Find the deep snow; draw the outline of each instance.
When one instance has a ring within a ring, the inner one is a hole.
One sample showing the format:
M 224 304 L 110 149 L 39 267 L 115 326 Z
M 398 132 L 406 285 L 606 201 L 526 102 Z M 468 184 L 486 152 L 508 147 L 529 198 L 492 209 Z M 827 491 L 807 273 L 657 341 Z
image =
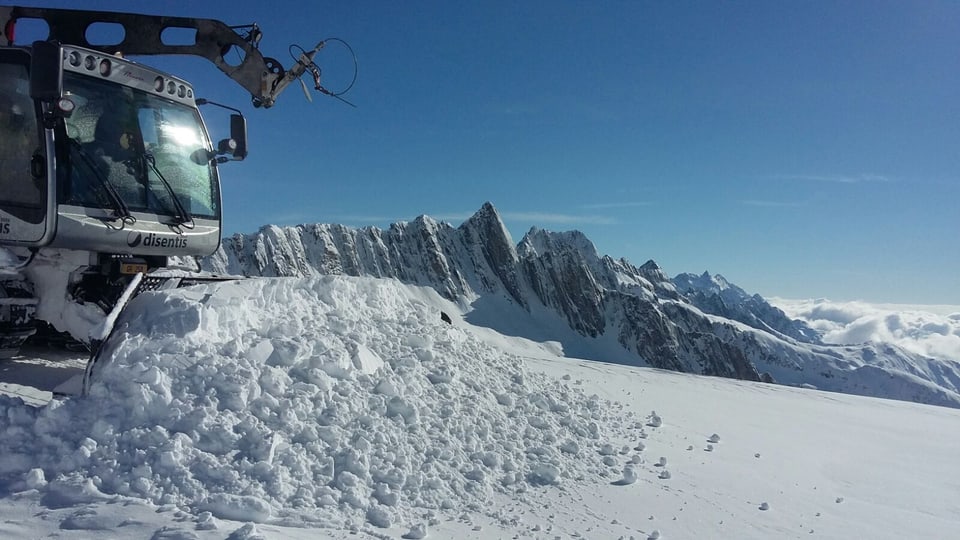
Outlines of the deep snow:
M 312 279 L 254 279 L 142 295 L 129 304 L 107 362 L 98 366 L 89 397 L 54 400 L 42 407 L 0 395 L 0 538 L 232 538 L 581 538 L 885 538 L 960 537 L 960 471 L 953 465 L 960 449 L 959 410 L 562 358 L 559 344 L 511 338 L 465 322 L 461 308 L 439 297 L 434 291 L 371 278 L 324 277 Z M 451 315 L 453 325 L 440 321 L 441 310 Z

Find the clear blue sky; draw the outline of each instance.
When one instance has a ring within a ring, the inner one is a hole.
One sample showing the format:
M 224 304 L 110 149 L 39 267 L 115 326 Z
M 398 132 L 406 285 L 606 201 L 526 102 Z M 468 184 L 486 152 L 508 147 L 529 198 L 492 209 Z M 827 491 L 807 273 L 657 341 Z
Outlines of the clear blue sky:
M 199 95 L 238 106 L 248 115 L 251 149 L 247 162 L 223 166 L 226 233 L 256 231 L 261 225 L 323 222 L 380 226 L 426 214 L 457 225 L 488 200 L 498 208 L 516 241 L 533 225 L 550 230 L 580 229 L 592 239 L 600 252 L 641 264 L 652 257 L 670 274 L 708 270 L 761 295 L 960 305 L 960 3 L 950 1 L 538 2 L 319 2 L 90 0 L 86 8 L 217 18 L 229 24 L 259 23 L 264 33 L 261 50 L 289 65 L 288 44 L 308 47 L 325 37 L 343 37 L 357 52 L 361 73 L 349 95 L 355 109 L 318 95 L 309 104 L 298 88 L 290 88 L 272 110 L 253 110 L 243 90 L 200 59 L 142 59 L 192 80 Z M 317 58 L 332 90 L 352 75 L 345 51 L 332 45 Z M 52 1 L 27 4 L 69 8 L 74 2 Z M 214 136 L 223 121 L 210 117 Z

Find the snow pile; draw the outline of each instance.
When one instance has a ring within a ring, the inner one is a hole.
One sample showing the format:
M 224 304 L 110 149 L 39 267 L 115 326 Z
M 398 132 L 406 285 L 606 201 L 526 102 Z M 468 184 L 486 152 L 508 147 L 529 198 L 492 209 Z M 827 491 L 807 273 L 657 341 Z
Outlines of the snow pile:
M 9 487 L 46 490 L 49 496 L 73 500 L 114 494 L 187 507 L 219 518 L 261 522 L 287 518 L 350 528 L 365 521 L 379 527 L 428 521 L 439 511 L 477 508 L 496 493 L 513 494 L 589 477 L 636 479 L 636 471 L 624 472 L 624 462 L 643 463 L 638 454 L 615 460 L 603 451 L 626 434 L 603 431 L 641 429 L 642 423 L 630 423 L 618 405 L 581 392 L 566 382 L 527 372 L 520 358 L 500 351 L 457 326 L 441 322 L 438 306 L 444 302 L 431 290 L 406 287 L 389 280 L 323 276 L 315 279 L 254 279 L 142 295 L 132 301 L 110 343 L 109 361 L 98 365 L 90 395 L 35 409 L 9 398 L 0 399 L 0 476 Z

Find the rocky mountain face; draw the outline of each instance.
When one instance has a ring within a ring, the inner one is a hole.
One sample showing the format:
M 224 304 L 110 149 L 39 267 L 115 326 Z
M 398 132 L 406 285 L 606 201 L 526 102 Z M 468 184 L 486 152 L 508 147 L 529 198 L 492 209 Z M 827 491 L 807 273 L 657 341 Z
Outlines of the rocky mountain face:
M 717 276 L 683 274 L 672 281 L 652 259 L 637 268 L 625 260 L 600 255 L 586 236 L 576 231 L 558 233 L 533 228 L 515 245 L 495 208 L 489 202 L 457 228 L 422 215 L 411 222 L 394 223 L 388 230 L 319 224 L 290 227 L 264 226 L 258 233 L 225 238 L 219 251 L 201 262 L 205 271 L 250 276 L 311 276 L 329 274 L 361 275 L 388 278 L 432 288 L 463 306 L 467 317 L 512 336 L 520 331 L 505 325 L 520 313 L 530 321 L 525 330 L 541 325 L 533 339 L 558 341 L 573 348 L 570 334 L 581 338 L 577 350 L 594 359 L 632 363 L 691 373 L 810 386 L 822 389 L 960 407 L 960 369 L 887 346 L 836 347 L 821 344 L 815 332 L 785 315 L 758 296 L 751 296 Z M 558 320 L 568 331 L 556 331 Z M 611 342 L 618 352 L 610 353 Z
M 703 312 L 738 321 L 757 329 L 810 344 L 822 344 L 821 337 L 818 332 L 802 321 L 788 318 L 782 310 L 771 305 L 761 296 L 757 294 L 751 295 L 739 287 L 730 283 L 721 275 L 712 275 L 705 272 L 700 275 L 685 273 L 680 274 L 673 278 L 673 282 L 677 288 L 689 301 Z

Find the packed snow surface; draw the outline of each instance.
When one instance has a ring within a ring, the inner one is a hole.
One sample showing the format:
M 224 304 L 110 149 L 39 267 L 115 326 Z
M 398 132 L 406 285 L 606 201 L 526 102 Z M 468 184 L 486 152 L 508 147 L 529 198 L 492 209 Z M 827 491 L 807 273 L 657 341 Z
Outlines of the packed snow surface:
M 959 410 L 566 359 L 555 343 L 535 343 L 464 323 L 461 309 L 432 291 L 383 279 L 331 277 L 255 279 L 144 294 L 134 299 L 122 317 L 85 398 L 56 399 L 40 407 L 0 395 L 0 481 L 0 537 L 227 538 L 648 538 L 885 538 L 960 537 L 960 507 L 953 496 L 960 483 L 954 459 L 960 449 Z

